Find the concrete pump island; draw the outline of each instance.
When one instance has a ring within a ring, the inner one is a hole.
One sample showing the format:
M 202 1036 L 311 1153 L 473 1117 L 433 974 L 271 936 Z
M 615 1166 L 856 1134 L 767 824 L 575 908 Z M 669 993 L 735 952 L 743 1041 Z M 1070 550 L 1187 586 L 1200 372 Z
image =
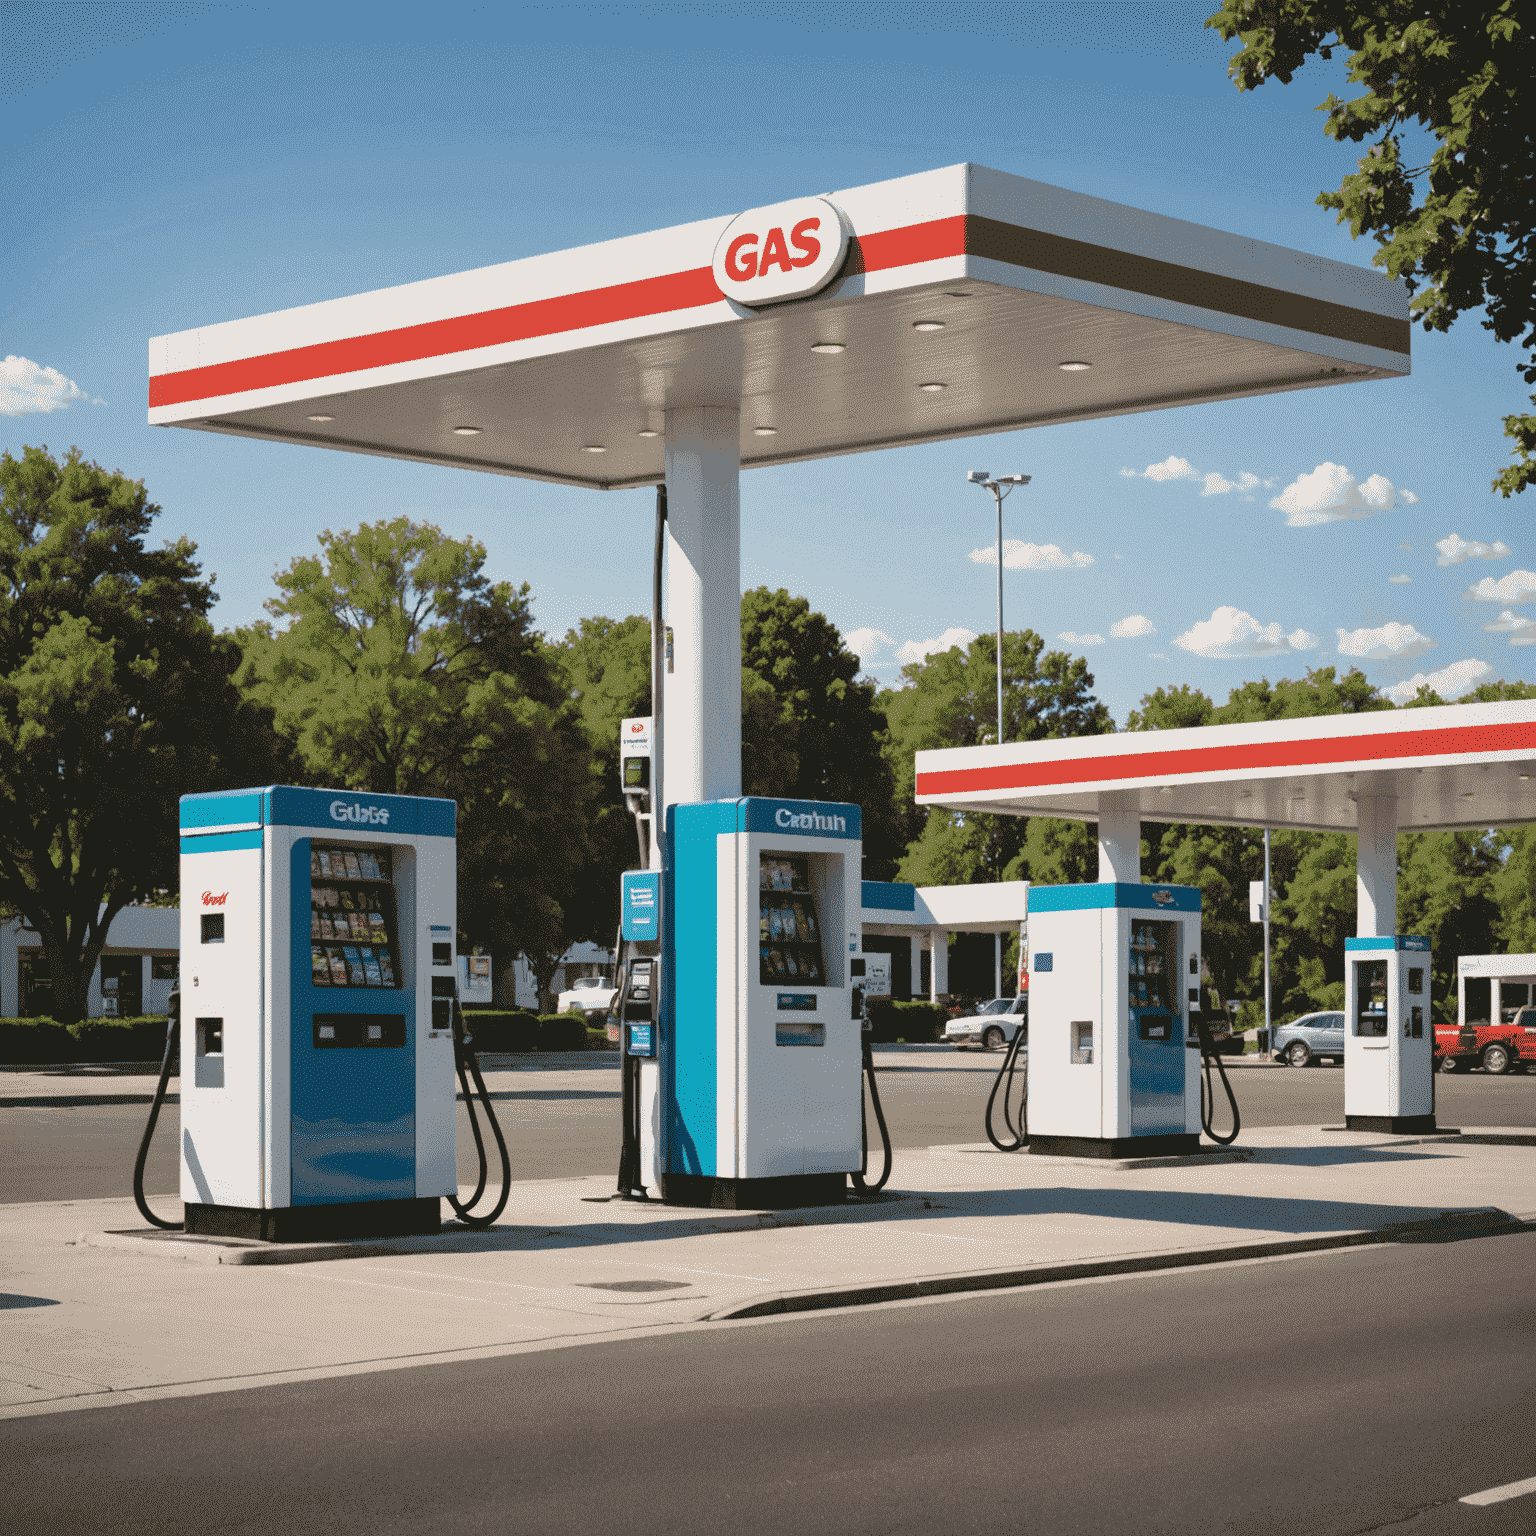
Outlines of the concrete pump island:
M 1426 945 L 1395 930 L 1395 831 L 1536 820 L 1536 704 L 1518 703 L 1376 715 L 921 753 L 918 803 L 1097 822 L 1099 882 L 904 904 L 932 927 L 963 906 L 986 931 L 1023 930 L 1032 1018 L 1019 1157 L 977 1146 L 890 1150 L 863 1021 L 864 932 L 900 922 L 903 891 L 862 882 L 860 807 L 741 796 L 740 472 L 744 468 L 1215 401 L 1402 377 L 1410 371 L 1407 294 L 1382 275 L 967 164 L 165 337 L 150 342 L 151 423 L 612 490 L 656 487 L 636 508 L 636 540 L 653 539 L 653 714 L 623 772 L 647 854 L 622 889 L 620 1178 L 518 1182 L 456 997 L 455 812 L 450 802 L 271 786 L 182 802 L 182 888 L 221 895 L 217 908 L 182 907 L 181 1231 L 133 1229 L 120 1202 L 34 1210 L 10 1258 L 80 1293 L 75 1327 L 105 1361 L 114 1401 L 196 1380 L 207 1391 L 284 1372 L 323 1374 L 795 1310 L 1517 1225 L 1532 1214 L 1529 1139 L 1471 1125 L 1452 1137 L 1434 1116 Z M 1226 1150 L 1203 1141 L 1200 892 L 1140 881 L 1139 817 L 1356 831 L 1359 841 L 1360 934 L 1348 944 L 1347 1126 L 1264 1128 Z M 209 1325 L 196 1343 L 167 1327 L 131 1360 L 114 1344 L 108 1288 L 147 1285 L 173 1318 L 194 1293 Z M 295 1283 L 329 1295 L 369 1274 L 388 1320 L 388 1341 L 337 1301 L 279 1343 Z M 483 1106 L 504 1162 L 497 1208 L 481 1130 L 479 1187 L 456 1184 L 456 1097 Z M 43 1387 L 10 1411 L 101 1400 L 102 1387 Z M 40 1351 L 52 1324 L 27 1315 Z

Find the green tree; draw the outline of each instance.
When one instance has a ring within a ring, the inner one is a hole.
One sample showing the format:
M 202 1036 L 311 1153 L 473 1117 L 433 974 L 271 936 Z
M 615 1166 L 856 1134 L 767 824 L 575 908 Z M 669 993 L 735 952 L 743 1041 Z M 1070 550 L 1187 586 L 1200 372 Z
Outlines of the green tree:
M 888 754 L 906 849 L 898 877 L 920 883 L 968 883 L 1039 877 L 1027 853 L 1030 818 L 979 813 L 963 816 L 938 808 L 915 806 L 915 753 L 941 747 L 978 745 L 996 739 L 996 639 L 989 635 L 975 638 L 963 652 L 957 645 L 902 668 L 903 686 L 882 691 L 877 700 L 889 723 Z M 1107 733 L 1114 729 L 1109 710 L 1093 695 L 1094 680 L 1085 660 L 1063 651 L 1047 651 L 1040 635 L 1027 630 L 1004 633 L 1005 724 L 1008 741 L 1031 741 Z M 1066 830 L 1038 844 L 1042 858 L 1073 847 L 1081 834 Z
M 1272 78 L 1287 84 L 1308 58 L 1348 50 L 1350 80 L 1366 89 L 1351 100 L 1325 99 L 1325 132 L 1337 141 L 1371 145 L 1336 191 L 1317 196 L 1356 237 L 1369 233 L 1379 244 L 1373 262 L 1404 281 L 1424 329 L 1446 331 L 1466 311 L 1484 310 L 1483 326 L 1505 343 L 1519 339 L 1529 355 L 1518 366 L 1526 384 L 1536 383 L 1536 268 L 1530 260 L 1533 220 L 1531 102 L 1536 84 L 1536 42 L 1525 5 L 1515 0 L 1228 0 L 1205 24 L 1243 45 L 1229 62 L 1229 75 L 1240 90 L 1252 90 Z M 1515 461 L 1492 482 L 1505 497 L 1525 489 L 1536 472 L 1536 414 L 1514 414 L 1503 418 Z M 1415 166 L 1404 158 L 1403 131 L 1413 123 L 1438 141 L 1427 165 Z
M 215 598 L 185 537 L 152 551 L 145 540 L 159 507 L 149 501 L 143 484 L 87 461 L 74 448 L 61 463 L 43 447 L 26 447 L 20 457 L 0 455 L 0 902 L 36 928 L 51 967 L 55 1017 L 67 1023 L 84 1017 L 89 983 L 112 921 L 123 907 L 178 887 L 178 796 L 230 784 L 230 772 L 271 775 L 275 763 L 269 716 L 242 702 L 232 679 L 241 655 L 233 640 L 215 634 L 206 616 Z
M 1443 1006 L 1448 998 L 1454 1014 L 1458 957 L 1464 954 L 1485 954 L 1496 950 L 1497 905 L 1493 880 L 1502 867 L 1496 838 L 1482 831 L 1439 831 L 1398 835 L 1397 931 L 1427 936 L 1431 943 L 1433 1000 Z
M 859 678 L 860 658 L 848 649 L 839 630 L 802 597 L 793 597 L 784 589 L 761 587 L 745 592 L 742 601 L 743 668 L 765 683 L 779 703 L 774 734 L 793 757 L 793 775 L 769 792 L 792 798 L 856 803 L 862 807 L 865 872 L 868 878 L 889 878 L 902 851 L 890 766 L 883 752 L 887 722 L 877 704 L 875 684 Z M 744 696 L 744 748 L 751 733 L 746 727 L 752 712 L 745 706 L 753 693 Z
M 1494 920 L 1502 953 L 1536 953 L 1536 827 L 1523 826 L 1495 834 L 1494 843 L 1501 864 L 1492 877 L 1491 885 L 1496 915 Z
M 579 908 L 575 882 L 588 854 L 589 753 L 577 712 L 566 698 L 556 666 L 533 625 L 527 584 L 493 583 L 483 573 L 486 551 L 479 541 L 450 539 L 434 526 L 399 517 L 320 537 L 322 555 L 297 558 L 275 576 L 280 595 L 265 605 L 272 617 L 241 633 L 248 659 L 241 679 L 251 696 L 270 707 L 312 781 L 377 792 L 452 798 L 458 802 L 459 924 L 463 941 L 529 957 L 543 989 L 571 936 L 571 912 Z

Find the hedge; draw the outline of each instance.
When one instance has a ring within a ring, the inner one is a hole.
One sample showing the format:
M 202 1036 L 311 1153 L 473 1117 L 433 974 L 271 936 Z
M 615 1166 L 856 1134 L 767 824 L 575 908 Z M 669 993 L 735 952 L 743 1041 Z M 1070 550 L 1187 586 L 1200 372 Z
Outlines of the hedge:
M 902 1001 L 886 998 L 876 998 L 867 1000 L 866 1009 L 872 1027 L 870 1032 L 872 1043 L 893 1043 L 901 1039 L 908 1043 L 925 1043 L 940 1041 L 949 1016 L 947 1010 L 936 1004 L 920 1000 Z
M 143 1016 L 121 1019 L 91 1019 L 65 1027 L 48 1018 L 20 1018 L 0 1019 L 0 1061 L 9 1064 L 49 1064 L 159 1061 L 164 1053 L 167 1022 L 165 1016 Z
M 472 1037 L 475 1050 L 480 1053 L 517 1053 L 584 1050 L 588 1045 L 586 1020 L 583 1014 L 573 1012 L 554 1015 L 537 1015 L 525 1010 L 496 1010 L 478 1008 L 472 1012 L 466 1011 L 466 1026 Z

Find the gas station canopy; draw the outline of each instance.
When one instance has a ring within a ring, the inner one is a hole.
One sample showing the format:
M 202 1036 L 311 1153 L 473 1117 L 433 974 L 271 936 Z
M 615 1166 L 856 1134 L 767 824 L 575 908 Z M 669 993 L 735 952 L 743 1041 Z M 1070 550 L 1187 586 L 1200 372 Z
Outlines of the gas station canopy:
M 1536 700 L 1401 710 L 919 752 L 916 764 L 916 803 L 964 810 L 1096 820 L 1104 813 L 1130 813 L 1150 821 L 1240 825 L 1355 833 L 1360 823 L 1360 801 L 1394 800 L 1397 831 L 1468 828 L 1536 822 Z
M 749 214 L 719 218 L 155 338 L 149 350 L 149 422 L 605 488 L 660 481 L 668 410 L 721 405 L 740 412 L 740 463 L 754 466 L 1409 373 L 1408 299 L 1402 286 L 1376 273 L 972 165 L 960 165 L 770 208 L 745 252 L 768 268 L 778 233 L 784 275 L 816 244 L 828 269 L 787 295 L 723 277 L 741 250 L 721 237 L 753 223 Z M 784 249 L 795 218 L 818 204 L 842 236 Z

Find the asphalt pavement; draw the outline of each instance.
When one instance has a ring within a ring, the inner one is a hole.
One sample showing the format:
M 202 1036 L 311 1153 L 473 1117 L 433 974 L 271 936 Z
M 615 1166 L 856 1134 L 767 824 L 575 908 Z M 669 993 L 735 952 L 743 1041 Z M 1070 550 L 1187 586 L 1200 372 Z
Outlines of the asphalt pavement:
M 0 1203 L 118 1196 L 130 1193 L 132 1167 L 155 1078 L 143 1068 L 0 1068 Z M 611 1173 L 617 1169 L 619 1088 L 616 1055 L 589 1054 L 487 1058 L 487 1077 L 520 1181 Z M 906 1149 L 983 1140 L 983 1109 L 1001 1055 L 935 1046 L 877 1049 L 880 1089 L 895 1147 Z M 1246 1058 L 1227 1062 L 1246 1128 L 1343 1123 L 1343 1069 L 1326 1066 L 1293 1069 Z M 1479 1072 L 1436 1077 L 1438 1115 L 1444 1124 L 1536 1128 L 1536 1072 L 1495 1077 Z M 164 1117 L 146 1169 L 146 1188 L 156 1195 L 175 1195 L 178 1186 L 173 1104 Z M 473 1182 L 472 1145 L 466 1129 L 460 1136 L 460 1179 Z M 1225 1098 L 1218 1101 L 1218 1128 L 1228 1125 Z
M 101 1414 L 55 1414 L 4 1423 L 5 1527 L 21 1536 L 152 1536 L 464 1533 L 835 1532 L 849 1536 L 1022 1531 L 1064 1536 L 1220 1532 L 1233 1536 L 1517 1536 L 1536 1528 L 1536 1490 L 1480 1505 L 1460 1501 L 1536 1476 L 1531 1430 L 1536 1375 L 1535 1234 L 1438 1245 L 1416 1244 L 767 1321 L 719 1324 L 668 1335 L 135 1404 Z

